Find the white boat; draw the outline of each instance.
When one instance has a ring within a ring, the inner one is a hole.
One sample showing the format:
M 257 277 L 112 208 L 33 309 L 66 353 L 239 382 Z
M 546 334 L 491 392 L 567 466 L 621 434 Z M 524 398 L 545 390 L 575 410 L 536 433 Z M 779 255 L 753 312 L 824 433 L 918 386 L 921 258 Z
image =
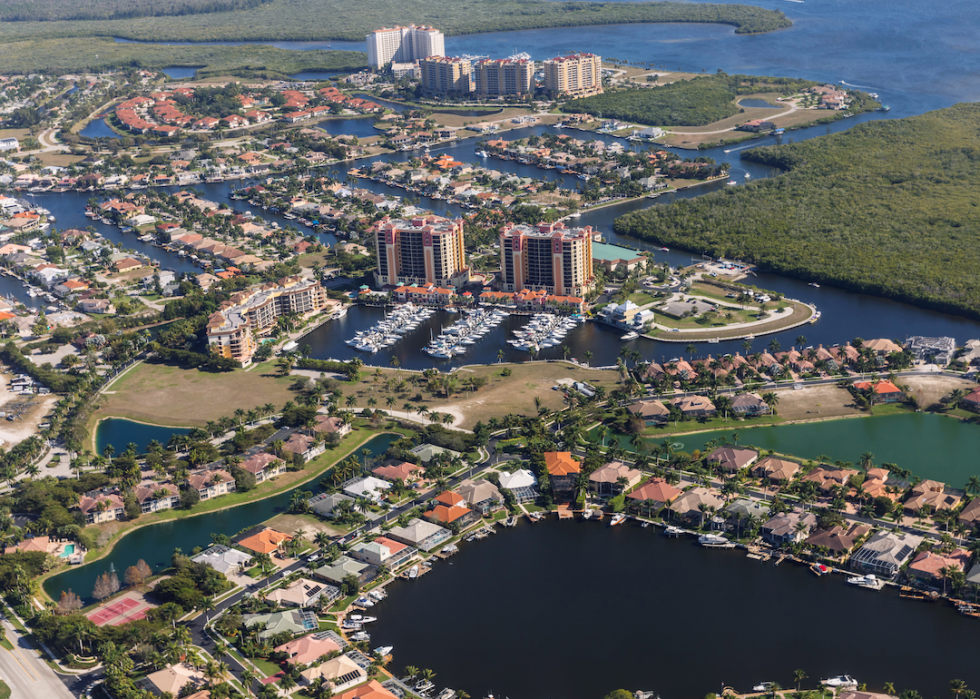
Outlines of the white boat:
M 427 680 L 423 679 L 416 683 L 414 689 L 420 693 L 424 693 L 429 691 L 434 688 L 433 684 Z
M 666 536 L 679 536 L 684 534 L 685 530 L 679 527 L 673 526 L 667 526 L 664 531 Z
M 621 513 L 617 513 L 611 518 L 609 525 L 610 527 L 619 525 L 626 519 L 626 515 Z
M 808 284 L 810 285 L 809 286 L 816 288 L 820 288 L 820 286 L 818 283 L 812 282 Z
M 762 682 L 752 687 L 752 692 L 768 692 L 772 687 L 774 683 L 772 682 Z
M 716 534 L 704 534 L 699 536 L 699 542 L 702 546 L 712 548 L 732 548 L 736 545 L 724 536 Z
M 374 622 L 378 621 L 376 617 L 360 615 L 352 615 L 347 618 L 361 625 Z
M 731 180 L 727 182 L 728 186 L 733 186 L 737 185 L 737 181 L 735 180 Z
M 821 685 L 838 688 L 857 688 L 859 682 L 847 675 L 841 675 L 820 681 Z
M 873 574 L 867 574 L 869 575 L 852 577 L 847 579 L 847 583 L 856 586 L 868 589 L 879 590 L 883 587 L 885 583 L 883 580 L 879 579 Z
M 581 213 L 579 212 L 574 212 L 576 213 L 569 214 L 568 218 L 577 218 L 581 217 Z
M 634 340 L 639 338 L 639 333 L 632 331 L 625 334 L 621 337 L 621 341 L 629 341 Z
M 411 567 L 408 572 L 408 579 L 412 580 L 416 579 L 419 573 L 419 566 L 416 564 Z
M 488 152 L 484 150 L 480 150 L 476 152 L 476 155 L 482 158 L 486 158 L 489 157 Z
M 350 636 L 350 640 L 358 642 L 363 641 L 370 641 L 370 635 L 363 631 L 354 634 Z
M 374 654 L 380 656 L 385 657 L 391 654 L 393 650 L 393 646 L 382 646 L 374 649 Z

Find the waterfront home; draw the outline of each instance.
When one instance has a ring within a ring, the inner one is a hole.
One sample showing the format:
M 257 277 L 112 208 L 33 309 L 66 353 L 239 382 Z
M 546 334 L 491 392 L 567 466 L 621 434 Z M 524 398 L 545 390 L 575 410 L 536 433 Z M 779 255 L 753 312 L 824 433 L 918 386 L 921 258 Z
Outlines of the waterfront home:
M 963 498 L 952 493 L 945 492 L 946 484 L 933 480 L 925 480 L 912 487 L 908 499 L 903 503 L 903 507 L 908 514 L 917 515 L 925 507 L 929 507 L 931 512 L 936 512 L 943 509 L 950 510 L 957 508 Z
M 406 484 L 418 481 L 424 476 L 425 468 L 408 462 L 393 460 L 391 462 L 373 469 L 372 473 L 379 478 L 385 479 L 390 481 L 401 480 Z
M 325 493 L 321 493 L 307 501 L 313 511 L 322 516 L 327 518 L 334 517 L 336 508 L 343 502 L 349 502 L 353 505 L 354 499 L 347 495 L 340 493 L 329 494 Z
M 710 400 L 703 396 L 688 396 L 686 397 L 674 399 L 672 402 L 681 412 L 686 417 L 710 417 L 716 415 L 716 409 L 714 405 Z
M 463 456 L 460 452 L 448 449 L 431 444 L 421 444 L 411 449 L 410 453 L 414 454 L 421 463 L 427 463 L 438 455 L 445 454 L 453 458 Z
M 771 410 L 770 408 L 757 393 L 743 393 L 736 396 L 732 399 L 732 411 L 737 414 L 746 416 L 767 415 Z
M 683 492 L 662 478 L 652 478 L 635 490 L 627 494 L 626 498 L 631 509 L 638 511 L 645 511 L 649 515 L 653 512 L 657 512 L 680 496 Z
M 115 307 L 108 299 L 82 299 L 77 305 L 77 311 L 88 314 L 115 314 Z
M 852 524 L 846 531 L 842 526 L 836 525 L 829 529 L 818 529 L 814 531 L 806 538 L 805 543 L 812 548 L 824 548 L 835 558 L 851 551 L 857 542 L 871 531 L 871 527 L 859 524 Z
M 202 563 L 225 575 L 237 575 L 250 564 L 251 556 L 239 550 L 219 545 L 213 545 L 204 551 L 192 557 L 191 560 L 198 563 Z
M 140 682 L 144 688 L 158 695 L 168 694 L 174 697 L 191 693 L 183 690 L 189 685 L 195 688 L 205 685 L 207 681 L 203 673 L 188 663 L 178 663 L 149 674 Z
M 853 690 L 842 690 L 837 693 L 837 699 L 897 699 L 893 696 L 885 693 L 878 693 Z
M 394 526 L 388 533 L 388 537 L 421 550 L 429 551 L 451 538 L 452 534 L 448 529 L 414 517 L 404 526 Z
M 368 682 L 347 691 L 339 695 L 334 695 L 334 699 L 397 699 L 397 697 L 378 682 L 372 679 Z
M 308 461 L 323 453 L 325 449 L 325 444 L 308 435 L 298 432 L 294 432 L 283 442 L 282 451 L 289 455 L 297 455 Z
M 703 525 L 704 517 L 710 512 L 720 511 L 725 505 L 725 500 L 714 492 L 703 487 L 697 486 L 683 493 L 674 500 L 669 506 L 674 518 L 691 523 L 695 523 L 699 526 Z
M 285 542 L 293 538 L 286 534 L 270 528 L 265 528 L 255 534 L 244 538 L 238 541 L 237 544 L 242 547 L 257 553 L 271 554 L 279 550 Z
M 318 633 L 314 633 L 293 640 L 274 648 L 275 652 L 285 654 L 288 658 L 284 661 L 292 665 L 308 665 L 327 655 L 342 650 L 341 646 L 333 638 Z
M 929 362 L 944 366 L 952 361 L 956 348 L 956 340 L 951 337 L 935 337 L 913 336 L 907 339 L 905 347 L 918 361 Z
M 374 578 L 378 568 L 364 562 L 358 561 L 346 555 L 342 555 L 335 562 L 325 564 L 314 570 L 313 575 L 318 578 L 338 586 L 342 584 L 345 577 L 352 574 L 362 584 Z
M 852 476 L 858 475 L 855 469 L 837 468 L 826 465 L 822 465 L 804 476 L 802 480 L 806 482 L 813 482 L 817 484 L 818 488 L 826 494 L 836 487 L 842 487 L 846 486 Z
M 309 685 L 318 678 L 322 679 L 324 686 L 328 686 L 335 692 L 342 691 L 364 681 L 367 677 L 365 670 L 346 655 L 341 655 L 316 666 L 308 668 L 300 673 L 300 684 Z
M 751 518 L 757 521 L 764 521 L 769 512 L 769 503 L 759 501 L 743 497 L 735 500 L 724 508 L 724 512 L 727 517 L 727 522 L 740 526 L 738 523 Z
M 669 411 L 660 400 L 651 400 L 638 401 L 627 406 L 627 410 L 633 415 L 642 417 L 646 425 L 655 425 L 664 424 L 669 421 Z
M 260 483 L 271 478 L 280 475 L 286 471 L 286 465 L 283 461 L 274 455 L 259 451 L 252 454 L 241 463 L 239 467 L 255 475 L 256 483 Z
M 104 489 L 97 491 L 92 491 L 83 495 L 79 500 L 78 508 L 85 516 L 87 524 L 95 524 L 124 519 L 125 505 L 117 489 Z
M 904 392 L 890 381 L 884 380 L 876 382 L 858 382 L 854 384 L 854 388 L 863 393 L 874 394 L 874 401 L 880 403 L 891 403 L 902 402 L 905 398 Z
M 435 505 L 423 516 L 430 521 L 446 525 L 456 522 L 460 527 L 464 527 L 478 519 L 478 514 L 466 507 L 466 500 L 461 496 L 450 491 L 445 491 L 435 498 Z
M 138 486 L 135 490 L 135 496 L 140 505 L 142 514 L 160 511 L 177 507 L 180 503 L 180 494 L 178 488 L 171 483 L 156 483 L 150 482 Z
M 942 553 L 931 551 L 920 551 L 908 566 L 907 572 L 910 577 L 926 583 L 943 582 L 944 576 L 943 570 L 950 571 L 957 570 L 965 572 L 970 563 L 971 554 L 967 551 L 960 548 L 949 553 Z
M 385 497 L 386 492 L 392 487 L 390 482 L 371 476 L 367 476 L 348 483 L 343 487 L 343 492 L 353 498 L 365 498 L 375 503 L 380 503 Z
M 266 600 L 282 605 L 305 607 L 315 603 L 320 597 L 332 587 L 327 585 L 304 578 L 299 578 L 286 585 L 273 589 L 266 594 Z M 338 597 L 340 593 L 338 589 L 333 588 Z
M 628 491 L 640 483 L 644 474 L 639 470 L 630 467 L 620 461 L 613 461 L 607 463 L 589 475 L 589 489 L 600 497 L 604 498 L 613 497 L 624 491 Z
M 263 640 L 270 639 L 280 633 L 287 633 L 292 635 L 299 634 L 316 627 L 315 620 L 307 621 L 311 613 L 294 610 L 260 614 L 251 614 L 243 616 L 243 624 L 247 629 L 264 623 L 264 630 L 258 632 L 258 639 Z
M 970 411 L 980 413 L 980 388 L 979 388 L 972 391 L 962 398 L 960 402 L 960 406 Z
M 791 482 L 800 468 L 799 464 L 770 456 L 758 462 L 752 467 L 751 472 L 754 477 L 762 479 L 768 478 L 770 482 L 781 484 Z
M 581 471 L 581 463 L 572 456 L 571 452 L 545 452 L 543 455 L 548 473 L 551 487 L 555 499 L 560 502 L 568 501 L 574 498 L 578 475 Z
M 976 526 L 980 521 L 980 498 L 974 498 L 963 508 L 958 517 L 959 521 L 963 522 L 971 526 Z
M 469 507 L 484 515 L 497 508 L 503 503 L 503 497 L 498 488 L 493 483 L 486 479 L 476 480 L 466 479 L 456 488 L 455 493 L 461 497 Z
M 904 532 L 878 531 L 865 542 L 852 557 L 851 562 L 852 569 L 874 574 L 884 578 L 892 578 L 905 563 L 909 561 L 918 547 L 923 541 L 923 537 Z
M 222 469 L 213 468 L 195 471 L 188 474 L 187 479 L 188 486 L 198 491 L 201 501 L 236 491 L 236 482 L 230 473 Z
M 811 512 L 802 512 L 795 510 L 785 513 L 778 513 L 763 524 L 761 528 L 761 533 L 764 539 L 777 546 L 787 543 L 796 543 L 805 540 L 817 524 L 817 516 Z
M 739 448 L 730 446 L 726 446 L 717 448 L 707 455 L 706 460 L 708 464 L 729 473 L 735 473 L 752 465 L 758 458 L 758 452 L 750 449 Z
M 533 473 L 527 469 L 518 469 L 512 473 L 502 472 L 499 475 L 499 479 L 500 487 L 510 490 L 514 497 L 517 503 L 534 502 L 540 495 L 537 489 L 537 479 Z
M 890 473 L 887 469 L 879 468 L 867 470 L 865 478 L 859 489 L 860 494 L 868 498 L 872 498 L 885 497 L 895 502 L 899 497 L 899 493 L 891 491 L 898 489 L 887 484 Z
M 314 419 L 315 423 L 312 428 L 315 432 L 329 435 L 334 433 L 339 437 L 343 437 L 351 431 L 351 426 L 345 423 L 341 418 L 318 414 Z
M 385 536 L 378 536 L 373 541 L 360 543 L 351 548 L 350 555 L 359 560 L 378 567 L 385 566 L 392 570 L 396 569 L 417 555 L 417 550 L 410 546 Z
M 881 339 L 864 340 L 862 347 L 869 349 L 879 356 L 887 356 L 895 352 L 902 352 L 903 348 L 898 344 L 889 339 L 879 338 Z

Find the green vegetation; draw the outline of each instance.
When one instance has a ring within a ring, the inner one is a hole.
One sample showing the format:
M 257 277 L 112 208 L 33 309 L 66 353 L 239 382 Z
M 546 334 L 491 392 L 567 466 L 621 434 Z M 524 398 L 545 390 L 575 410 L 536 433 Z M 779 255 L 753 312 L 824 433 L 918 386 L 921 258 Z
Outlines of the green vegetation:
M 9 699 L 11 695 L 11 690 L 9 686 L 4 682 L 0 679 L 0 699 Z
M 21 41 L 46 38 L 119 37 L 148 41 L 275 40 L 363 40 L 367 33 L 379 27 L 413 23 L 435 25 L 448 34 L 460 34 L 553 27 L 646 22 L 684 22 L 733 24 L 737 33 L 760 33 L 791 26 L 791 22 L 780 12 L 747 5 L 706 4 L 659 2 L 640 3 L 564 2 L 549 0 L 456 0 L 450 3 L 428 0 L 404 3 L 387 0 L 353 3 L 346 0 L 273 0 L 254 8 L 223 13 L 199 14 L 175 17 L 147 17 L 119 20 L 24 22 L 0 24 L 0 41 Z M 176 47 L 165 47 L 170 51 L 177 52 Z M 205 0 L 183 0 L 189 3 Z
M 563 111 L 571 113 L 583 113 L 658 126 L 703 126 L 737 114 L 740 110 L 735 101 L 739 96 L 762 93 L 795 94 L 818 83 L 811 81 L 783 78 L 719 74 L 678 81 L 659 87 L 632 87 L 608 91 L 602 94 L 573 100 L 562 106 Z
M 117 43 L 110 39 L 85 39 L 74 38 L 65 40 L 15 41 L 0 44 L 0 65 L 4 65 L 4 73 L 79 70 L 95 70 L 124 66 L 158 69 L 170 66 L 199 66 L 198 77 L 236 73 L 254 77 L 281 76 L 303 71 L 324 70 L 352 70 L 367 66 L 366 54 L 352 51 L 296 51 L 266 46 L 173 46 L 149 44 Z
M 129 0 L 123 3 L 116 0 L 86 0 L 83 4 L 72 0 L 34 0 L 29 3 L 12 3 L 0 5 L 0 20 L 5 21 L 95 20 L 102 19 L 122 19 L 151 16 L 171 16 L 250 9 L 259 6 L 263 0 Z
M 978 222 L 975 174 L 980 158 L 975 136 L 980 128 L 980 104 L 963 104 L 908 119 L 868 122 L 847 131 L 794 144 L 744 151 L 741 158 L 790 170 L 781 176 L 622 216 L 613 225 L 617 233 L 682 248 L 747 260 L 781 273 L 980 318 L 980 226 Z

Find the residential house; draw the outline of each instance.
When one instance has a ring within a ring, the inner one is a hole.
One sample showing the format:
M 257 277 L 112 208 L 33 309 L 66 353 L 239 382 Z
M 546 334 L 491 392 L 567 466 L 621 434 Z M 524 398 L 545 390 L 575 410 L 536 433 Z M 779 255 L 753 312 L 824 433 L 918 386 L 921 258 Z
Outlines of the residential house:
M 679 497 L 683 492 L 662 478 L 652 478 L 635 490 L 629 493 L 626 497 L 630 507 L 638 511 L 645 511 L 649 514 L 658 511 Z
M 707 462 L 729 473 L 735 473 L 751 466 L 758 458 L 758 454 L 755 450 L 734 447 L 730 446 L 725 446 L 714 449 L 706 458 Z
M 350 550 L 350 556 L 377 567 L 385 566 L 390 570 L 395 570 L 417 555 L 417 550 L 406 544 L 385 536 L 378 536 L 372 541 L 359 543 Z
M 980 522 L 980 497 L 975 497 L 963 508 L 959 515 L 958 519 L 962 522 L 974 527 Z
M 263 640 L 270 639 L 280 633 L 297 634 L 316 628 L 315 621 L 307 621 L 307 612 L 296 610 L 289 611 L 244 615 L 243 620 L 244 626 L 248 628 L 262 624 L 266 628 L 258 633 L 258 639 Z
M 538 498 L 540 494 L 537 489 L 537 479 L 533 473 L 527 469 L 519 469 L 511 473 L 501 472 L 499 476 L 500 487 L 510 490 L 514 497 L 517 503 L 533 502 Z
M 818 521 L 816 515 L 811 512 L 802 512 L 794 510 L 786 513 L 778 513 L 763 524 L 761 528 L 761 533 L 764 539 L 777 546 L 787 543 L 796 543 L 805 540 L 816 526 Z
M 737 414 L 745 416 L 752 416 L 769 414 L 771 410 L 758 393 L 743 393 L 735 396 L 732 400 L 732 411 Z
M 300 673 L 300 684 L 309 685 L 315 680 L 320 679 L 324 686 L 329 686 L 334 692 L 340 692 L 363 682 L 367 679 L 367 674 L 363 668 L 346 655 L 342 655 L 326 661 L 321 664 L 308 668 Z
M 236 482 L 230 473 L 222 469 L 214 469 L 204 469 L 189 473 L 187 479 L 189 485 L 198 491 L 201 501 L 236 491 Z
M 393 527 L 388 533 L 388 537 L 418 549 L 426 551 L 430 551 L 450 539 L 452 535 L 451 531 L 445 528 L 413 517 L 404 527 L 400 526 Z
M 889 487 L 887 483 L 890 473 L 887 469 L 878 468 L 868 470 L 865 475 L 865 479 L 860 487 L 860 491 L 865 497 L 872 498 L 885 497 L 893 501 L 897 500 L 900 494 L 891 491 L 899 489 Z
M 377 571 L 376 567 L 364 562 L 358 561 L 346 555 L 342 555 L 334 562 L 323 565 L 313 571 L 313 576 L 338 586 L 342 584 L 345 577 L 352 575 L 357 578 L 359 582 L 364 583 L 372 579 Z
M 332 494 L 322 493 L 310 499 L 308 503 L 311 509 L 318 514 L 324 517 L 334 517 L 336 508 L 343 502 L 350 502 L 353 506 L 354 499 L 349 496 L 342 493 L 338 493 Z
M 425 472 L 425 468 L 414 463 L 393 461 L 384 465 L 376 467 L 371 472 L 376 476 L 391 481 L 400 480 L 406 484 L 412 483 L 421 480 Z
M 264 554 L 271 554 L 279 550 L 284 543 L 292 539 L 292 537 L 284 533 L 275 530 L 271 528 L 264 528 L 264 529 L 250 536 L 244 538 L 237 542 L 240 547 Z
M 751 469 L 751 473 L 754 477 L 762 479 L 768 478 L 770 482 L 781 484 L 790 483 L 800 468 L 799 464 L 770 456 L 756 463 Z
M 433 507 L 423 516 L 430 521 L 446 525 L 456 522 L 460 527 L 464 527 L 478 519 L 478 514 L 472 510 L 466 507 L 466 500 L 460 495 L 451 491 L 444 491 L 435 498 Z
M 254 475 L 257 483 L 261 483 L 273 477 L 280 475 L 286 471 L 286 467 L 285 462 L 273 455 L 265 452 L 255 452 L 241 463 L 240 467 Z
M 702 524 L 709 511 L 721 511 L 725 505 L 725 500 L 714 492 L 703 487 L 697 486 L 681 494 L 670 504 L 669 508 L 675 518 L 688 522 Z
M 80 312 L 90 314 L 114 314 L 115 310 L 114 306 L 108 299 L 83 299 L 77 304 L 77 308 Z
M 929 583 L 943 582 L 944 578 L 944 571 L 952 571 L 956 570 L 966 572 L 970 563 L 971 554 L 967 551 L 960 548 L 949 553 L 942 553 L 931 551 L 920 551 L 908 566 L 907 571 L 910 576 L 922 582 Z
M 207 680 L 202 672 L 189 664 L 179 663 L 148 674 L 141 682 L 146 689 L 158 695 L 168 694 L 174 697 L 191 692 L 183 691 L 187 685 L 197 688 L 206 684 Z
M 288 454 L 299 455 L 308 461 L 325 452 L 325 444 L 305 434 L 296 431 L 283 442 L 282 450 Z
M 905 395 L 903 391 L 890 381 L 885 380 L 876 382 L 859 382 L 854 384 L 855 389 L 865 393 L 873 393 L 875 403 L 894 403 L 904 401 Z
M 851 567 L 887 579 L 893 578 L 901 567 L 905 565 L 912 557 L 918 547 L 923 542 L 923 537 L 905 532 L 895 532 L 881 530 L 872 535 L 851 558 Z
M 351 426 L 345 423 L 341 418 L 319 414 L 314 418 L 315 423 L 312 429 L 317 433 L 330 434 L 335 434 L 342 437 L 351 431 Z
M 824 548 L 832 555 L 837 557 L 850 552 L 857 542 L 872 530 L 869 526 L 858 524 L 852 524 L 846 531 L 842 526 L 836 525 L 829 529 L 818 529 L 814 531 L 806 538 L 805 543 L 814 548 Z
M 85 516 L 87 524 L 97 524 L 110 521 L 123 520 L 125 511 L 125 505 L 117 490 L 103 490 L 101 491 L 92 491 L 83 495 L 79 500 L 78 508 Z
M 387 481 L 376 478 L 372 476 L 367 476 L 345 484 L 343 492 L 353 498 L 365 498 L 375 503 L 380 503 L 386 496 L 386 492 L 391 489 L 392 485 Z
M 677 398 L 672 401 L 678 408 L 685 417 L 710 417 L 715 415 L 717 411 L 714 405 L 710 400 L 703 396 L 686 396 L 688 397 Z
M 309 665 L 322 657 L 342 650 L 341 645 L 334 639 L 323 634 L 313 633 L 293 640 L 274 648 L 275 652 L 286 654 L 286 662 L 292 665 Z
M 370 681 L 347 691 L 339 695 L 335 695 L 335 699 L 397 699 L 397 697 L 375 680 Z
M 54 286 L 53 292 L 59 297 L 64 298 L 72 294 L 87 290 L 89 287 L 86 281 L 78 279 L 69 279 Z
M 315 603 L 329 586 L 304 578 L 299 578 L 285 585 L 274 589 L 266 594 L 266 599 L 281 605 L 295 606 L 305 608 Z
M 724 512 L 729 523 L 741 528 L 746 520 L 751 518 L 757 521 L 764 521 L 768 517 L 769 509 L 768 503 L 762 502 L 745 497 L 734 500 L 724 508 Z
M 581 470 L 580 462 L 572 456 L 571 452 L 544 452 L 545 467 L 549 474 L 549 479 L 552 491 L 556 500 L 561 501 L 568 501 L 574 498 L 578 476 Z
M 923 508 L 928 507 L 930 512 L 936 512 L 940 510 L 953 510 L 958 507 L 962 499 L 960 496 L 945 491 L 946 484 L 932 480 L 924 480 L 913 487 L 908 498 L 902 506 L 909 514 L 918 515 Z
M 652 400 L 642 400 L 631 404 L 626 408 L 631 414 L 642 417 L 646 425 L 665 424 L 669 421 L 669 411 L 661 401 Z
M 970 411 L 980 413 L 980 388 L 979 388 L 972 391 L 962 398 L 960 402 L 960 406 Z
M 118 260 L 113 263 L 112 266 L 117 273 L 122 273 L 141 268 L 145 265 L 140 259 L 130 257 L 126 257 Z
M 809 473 L 803 477 L 803 481 L 811 482 L 815 482 L 820 490 L 826 493 L 830 492 L 834 487 L 845 487 L 852 476 L 857 475 L 857 471 L 853 469 L 839 468 L 822 465 Z
M 484 515 L 502 505 L 503 497 L 496 485 L 486 479 L 474 480 L 467 479 L 461 482 L 454 492 L 459 495 L 469 507 Z
M 160 511 L 177 507 L 180 503 L 180 494 L 178 489 L 173 483 L 157 483 L 151 482 L 138 485 L 135 491 L 135 496 L 140 505 L 142 514 Z
M 244 568 L 248 567 L 252 557 L 248 554 L 235 549 L 219 545 L 213 545 L 204 551 L 192 557 L 192 561 L 204 564 L 227 576 L 241 573 Z
M 589 489 L 594 492 L 600 497 L 609 498 L 633 488 L 641 482 L 643 474 L 640 470 L 632 468 L 620 461 L 613 461 L 605 464 L 589 475 Z

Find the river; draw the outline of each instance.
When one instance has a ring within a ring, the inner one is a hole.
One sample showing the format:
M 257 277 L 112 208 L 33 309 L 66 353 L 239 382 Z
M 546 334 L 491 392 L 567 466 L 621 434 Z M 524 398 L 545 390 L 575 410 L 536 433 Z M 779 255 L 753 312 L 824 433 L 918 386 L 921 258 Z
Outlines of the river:
M 313 481 L 268 498 L 235 507 L 138 528 L 116 543 L 109 555 L 92 564 L 72 568 L 45 581 L 44 591 L 56 601 L 63 590 L 71 589 L 88 604 L 94 601 L 91 596 L 96 577 L 113 567 L 121 577 L 126 568 L 143 559 L 157 572 L 169 566 L 174 547 L 178 547 L 188 554 L 197 546 L 207 547 L 213 532 L 234 536 L 243 530 L 256 525 L 288 509 L 292 492 L 298 489 L 318 492 L 317 479 Z M 372 438 L 353 452 L 359 459 L 362 449 L 369 449 L 371 458 L 384 453 L 393 442 L 402 437 L 396 434 L 382 434 Z M 349 448 L 342 445 L 339 449 L 340 453 Z
M 848 587 L 840 576 L 820 578 L 787 562 L 777 568 L 745 558 L 744 552 L 702 549 L 689 539 L 667 539 L 656 529 L 627 524 L 614 529 L 596 522 L 558 522 L 549 517 L 537 525 L 523 523 L 475 544 L 464 544 L 450 563 L 436 561 L 433 571 L 414 583 L 396 582 L 377 612 L 379 621 L 371 626 L 372 646 L 393 645 L 393 670 L 400 673 L 407 664 L 436 671 L 436 685 L 462 689 L 475 697 L 492 695 L 512 699 L 596 699 L 617 688 L 654 691 L 666 699 L 703 696 L 727 685 L 744 692 L 760 681 L 777 681 L 785 688 L 794 687 L 793 672 L 799 667 L 810 677 L 803 686 L 814 687 L 818 679 L 848 673 L 878 692 L 889 681 L 899 690 L 915 689 L 925 696 L 945 696 L 950 678 L 960 678 L 980 687 L 980 674 L 969 639 L 976 633 L 978 623 L 948 607 L 903 600 L 892 589 L 876 593 Z

